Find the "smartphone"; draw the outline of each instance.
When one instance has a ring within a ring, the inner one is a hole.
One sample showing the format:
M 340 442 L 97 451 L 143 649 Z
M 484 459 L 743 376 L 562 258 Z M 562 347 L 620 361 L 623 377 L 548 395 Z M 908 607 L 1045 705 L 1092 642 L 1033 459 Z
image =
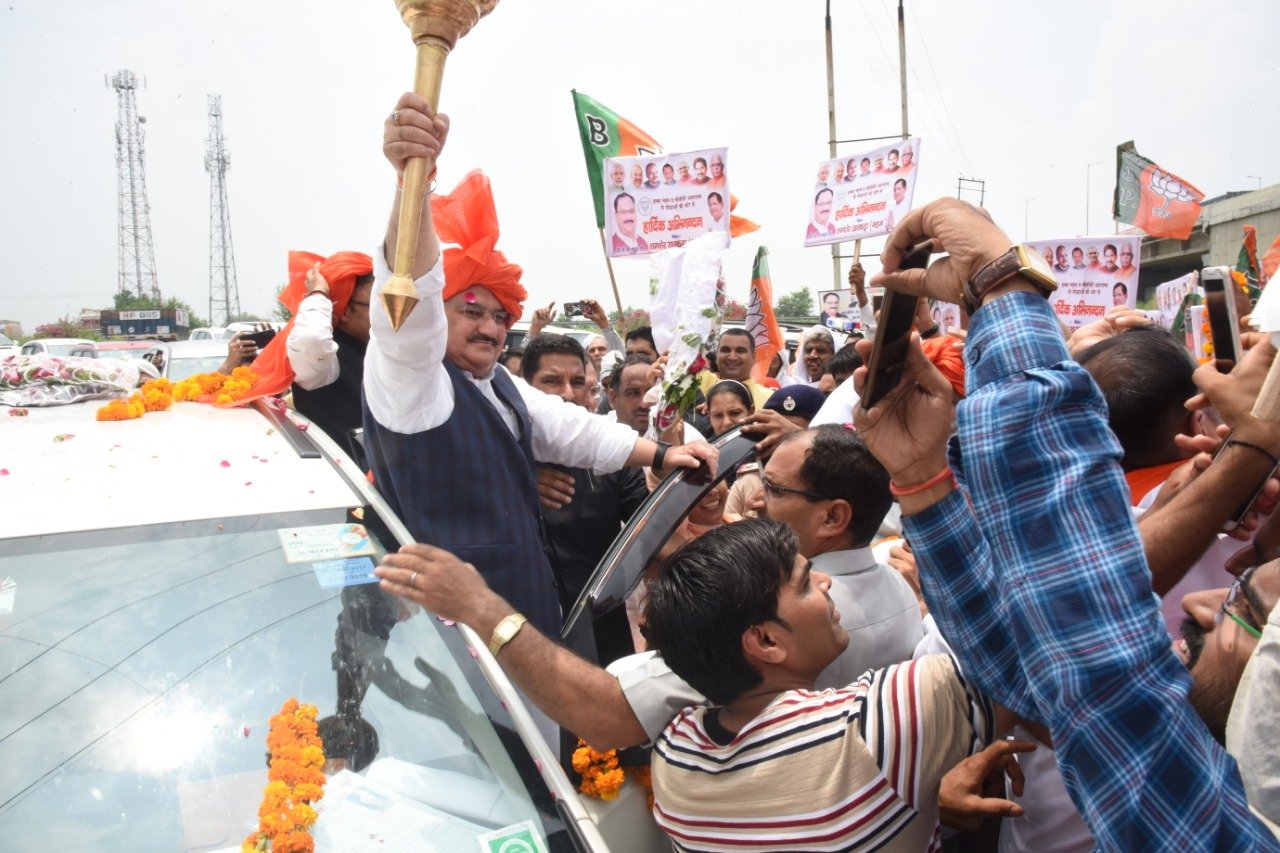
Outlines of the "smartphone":
M 585 302 L 568 302 L 563 304 L 563 312 L 565 317 L 583 316 L 585 312 Z
M 1200 280 L 1204 291 L 1215 360 L 1220 371 L 1228 374 L 1238 361 L 1242 352 L 1239 328 L 1239 321 L 1230 269 L 1224 266 L 1206 267 L 1201 271 Z
M 919 297 L 886 288 L 881 312 L 860 405 L 864 411 L 871 408 L 888 394 L 900 381 L 905 362 Z M 910 249 L 899 265 L 899 269 L 924 269 L 928 264 L 931 253 L 931 241 L 926 241 Z
M 243 339 L 251 340 L 259 350 L 263 349 L 277 334 L 276 330 L 272 329 L 264 330 L 244 335 Z

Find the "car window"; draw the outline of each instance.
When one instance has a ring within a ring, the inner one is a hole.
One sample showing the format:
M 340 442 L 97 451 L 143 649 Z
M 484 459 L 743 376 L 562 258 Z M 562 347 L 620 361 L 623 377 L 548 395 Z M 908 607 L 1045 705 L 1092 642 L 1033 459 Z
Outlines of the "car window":
M 315 826 L 317 849 L 348 850 L 372 827 L 393 838 L 387 849 L 475 850 L 478 835 L 527 820 L 553 828 L 558 818 L 538 812 L 520 774 L 536 774 L 526 752 L 511 752 L 490 717 L 502 721 L 502 709 L 485 707 L 457 661 L 470 661 L 459 634 L 370 584 L 339 585 L 368 572 L 393 541 L 366 507 L 222 519 L 6 541 L 0 560 L 0 574 L 17 582 L 12 613 L 0 617 L 0 820 L 8 849 L 44 849 L 55 836 L 61 849 L 137 850 L 140 837 L 151 850 L 236 848 L 256 823 L 265 777 L 267 719 L 290 697 L 318 706 L 331 774 L 320 807 L 329 817 Z
M 225 362 L 225 355 L 220 355 L 200 357 L 176 357 L 171 355 L 168 362 L 167 375 L 170 381 L 177 382 L 196 374 L 214 372 Z

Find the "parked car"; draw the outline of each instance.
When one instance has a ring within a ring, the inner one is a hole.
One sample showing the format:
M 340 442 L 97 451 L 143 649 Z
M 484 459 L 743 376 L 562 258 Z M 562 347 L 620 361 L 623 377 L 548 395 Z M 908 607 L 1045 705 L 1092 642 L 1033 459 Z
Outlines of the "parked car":
M 20 354 L 46 354 L 58 356 L 88 357 L 93 359 L 97 355 L 97 345 L 93 340 L 74 338 L 44 338 L 34 339 L 22 345 Z
M 96 346 L 98 357 L 106 357 L 130 359 L 140 359 L 157 347 L 158 341 L 154 340 L 130 340 L 128 341 L 106 341 L 98 342 Z
M 0 357 L 8 355 L 17 355 L 20 351 L 20 347 L 13 341 L 3 334 L 0 334 Z
M 300 431 L 287 414 L 263 406 L 225 410 L 192 403 L 124 422 L 95 422 L 96 402 L 33 411 L 5 425 L 6 475 L 0 481 L 0 576 L 15 583 L 0 587 L 0 820 L 7 850 L 234 850 L 255 826 L 266 777 L 264 743 L 268 720 L 289 696 L 318 706 L 331 766 L 314 833 L 319 851 L 344 851 L 373 844 L 387 850 L 476 851 L 484 833 L 529 831 L 550 851 L 643 851 L 666 846 L 646 810 L 643 790 L 628 784 L 621 799 L 605 804 L 580 798 L 509 681 L 474 632 L 444 623 L 363 581 L 382 555 L 411 540 L 407 531 L 352 463 L 320 430 Z M 156 491 L 166 477 L 183 487 Z
M 274 322 L 263 321 L 259 322 L 234 322 L 226 326 L 203 327 L 191 330 L 189 334 L 189 340 L 195 341 L 206 340 L 230 340 L 237 332 L 251 332 L 257 330 L 258 326 L 266 325 L 279 331 L 283 324 Z

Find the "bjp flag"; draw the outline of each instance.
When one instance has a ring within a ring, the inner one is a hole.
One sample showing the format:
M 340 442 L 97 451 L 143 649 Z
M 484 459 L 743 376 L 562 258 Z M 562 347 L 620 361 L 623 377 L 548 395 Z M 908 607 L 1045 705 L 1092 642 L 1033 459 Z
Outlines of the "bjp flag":
M 1204 193 L 1178 176 L 1161 168 L 1154 162 L 1138 154 L 1131 141 L 1117 146 L 1117 172 L 1116 187 L 1113 199 L 1113 215 L 1116 220 L 1132 224 L 1152 237 L 1167 237 L 1184 240 L 1189 238 L 1199 214 Z
M 595 208 L 597 227 L 603 228 L 605 223 L 603 162 L 606 157 L 644 156 L 663 153 L 662 146 L 649 135 L 628 120 L 586 95 L 571 89 Z
M 751 372 L 752 378 L 759 382 L 767 378 L 769 367 L 775 355 L 779 353 L 786 344 L 773 310 L 772 285 L 768 265 L 768 254 L 766 246 L 759 246 L 754 264 L 745 326 L 755 342 L 755 363 Z

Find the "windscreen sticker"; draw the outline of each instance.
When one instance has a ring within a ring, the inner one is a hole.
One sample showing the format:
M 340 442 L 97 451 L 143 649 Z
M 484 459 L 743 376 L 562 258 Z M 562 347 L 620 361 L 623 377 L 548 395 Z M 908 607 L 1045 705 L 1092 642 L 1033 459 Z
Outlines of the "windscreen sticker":
M 360 524 L 343 523 L 337 524 L 282 529 L 278 531 L 286 560 L 290 563 L 312 563 L 318 561 L 341 560 L 355 557 L 376 555 L 374 546 L 364 526 Z
M 5 577 L 0 583 L 0 615 L 9 614 L 13 613 L 16 595 L 16 581 L 9 577 Z
M 531 821 L 526 821 L 478 836 L 479 848 L 482 853 L 547 853 L 539 834 Z
M 373 560 L 367 556 L 345 559 L 315 562 L 312 566 L 321 587 L 326 589 L 378 582 L 379 578 L 373 574 L 374 570 Z

